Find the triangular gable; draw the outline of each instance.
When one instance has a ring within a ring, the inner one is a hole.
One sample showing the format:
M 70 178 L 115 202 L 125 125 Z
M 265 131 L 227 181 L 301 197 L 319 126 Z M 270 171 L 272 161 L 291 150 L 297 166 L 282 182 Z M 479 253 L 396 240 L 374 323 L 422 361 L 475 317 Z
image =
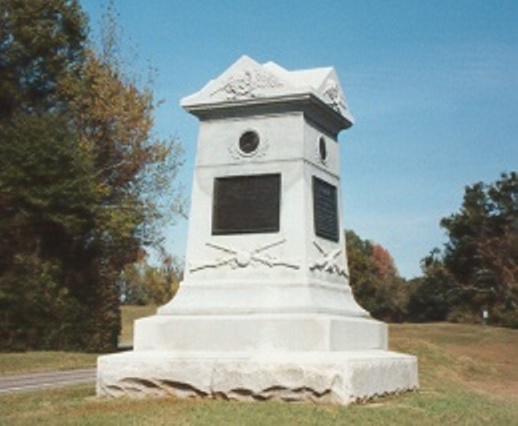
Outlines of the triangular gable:
M 216 79 L 211 81 L 203 88 L 198 92 L 182 100 L 182 105 L 186 106 L 205 103 L 216 103 L 228 101 L 234 101 L 258 98 L 262 97 L 279 95 L 290 91 L 290 84 L 281 77 L 269 71 L 252 59 L 245 55 L 243 56 Z
M 347 118 L 352 122 L 352 117 L 349 111 L 346 101 L 344 93 L 335 70 L 332 68 L 330 72 L 318 90 L 320 96 L 325 102 L 342 115 Z

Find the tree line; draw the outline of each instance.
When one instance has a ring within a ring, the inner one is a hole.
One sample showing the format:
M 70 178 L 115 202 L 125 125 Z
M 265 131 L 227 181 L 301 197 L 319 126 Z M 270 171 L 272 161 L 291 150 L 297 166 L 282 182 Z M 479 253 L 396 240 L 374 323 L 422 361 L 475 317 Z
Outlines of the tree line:
M 502 174 L 499 180 L 490 184 L 479 182 L 466 187 L 460 211 L 440 220 L 440 224 L 449 239 L 442 250 L 435 247 L 421 262 L 422 273 L 420 277 L 407 281 L 400 277 L 390 255 L 378 244 L 363 240 L 352 231 L 347 231 L 346 236 L 351 285 L 356 298 L 374 317 L 386 321 L 406 321 L 419 322 L 434 321 L 479 322 L 484 321 L 484 311 L 489 324 L 518 328 L 518 176 L 516 172 Z
M 97 50 L 89 37 L 87 18 L 76 0 L 49 0 L 41 1 L 3 0 L 0 4 L 0 350 L 50 348 L 108 351 L 116 347 L 120 324 L 119 314 L 121 271 L 139 258 L 142 250 L 160 246 L 160 223 L 180 212 L 179 189 L 175 183 L 175 176 L 182 162 L 181 144 L 176 140 L 158 137 L 153 131 L 153 114 L 157 104 L 153 97 L 152 87 L 126 73 L 116 49 L 114 19 L 106 21 L 102 46 Z
M 422 275 L 408 281 L 400 276 L 390 253 L 378 243 L 363 239 L 350 229 L 345 232 L 346 247 L 351 285 L 356 299 L 375 318 L 389 322 L 422 322 L 435 321 L 482 322 L 486 310 L 489 324 L 513 327 L 518 327 L 517 306 L 518 300 L 517 277 L 518 239 L 518 178 L 516 172 L 501 175 L 497 182 L 490 184 L 480 182 L 466 187 L 463 201 L 459 211 L 439 221 L 449 237 L 443 249 L 434 249 L 421 261 Z M 151 266 L 144 258 L 126 267 L 123 273 L 124 302 L 131 304 L 164 304 L 173 297 L 182 275 L 181 267 L 175 259 L 166 257 L 160 266 Z

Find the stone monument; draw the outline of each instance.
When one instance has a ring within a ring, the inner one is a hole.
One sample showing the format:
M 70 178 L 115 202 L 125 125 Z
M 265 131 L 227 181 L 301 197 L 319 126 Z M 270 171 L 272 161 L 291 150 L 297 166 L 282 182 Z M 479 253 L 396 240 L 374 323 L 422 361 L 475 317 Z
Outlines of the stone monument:
M 159 308 L 156 315 L 135 321 L 134 351 L 98 357 L 97 395 L 134 397 L 173 395 L 183 397 L 202 396 L 246 400 L 309 400 L 345 404 L 379 395 L 415 389 L 418 385 L 416 357 L 387 351 L 387 325 L 373 319 L 354 299 L 349 283 L 341 208 L 338 132 L 351 126 L 353 121 L 337 76 L 332 68 L 289 71 L 272 62 L 261 65 L 244 55 L 225 72 L 196 93 L 183 99 L 182 106 L 201 121 L 193 186 L 184 280 L 174 300 Z

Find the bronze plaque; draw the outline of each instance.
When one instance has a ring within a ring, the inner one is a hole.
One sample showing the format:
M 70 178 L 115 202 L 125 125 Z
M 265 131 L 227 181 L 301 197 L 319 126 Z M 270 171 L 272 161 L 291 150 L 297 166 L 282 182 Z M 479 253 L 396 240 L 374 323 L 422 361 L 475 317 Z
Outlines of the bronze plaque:
M 337 242 L 339 241 L 339 225 L 337 199 L 337 188 L 334 186 L 316 177 L 313 177 L 313 195 L 314 217 L 314 224 L 315 234 L 322 238 Z
M 212 235 L 218 235 L 260 233 L 271 233 L 279 231 L 280 217 L 280 206 L 281 174 L 264 174 L 262 175 L 254 175 L 236 176 L 216 178 L 214 183 L 212 229 Z

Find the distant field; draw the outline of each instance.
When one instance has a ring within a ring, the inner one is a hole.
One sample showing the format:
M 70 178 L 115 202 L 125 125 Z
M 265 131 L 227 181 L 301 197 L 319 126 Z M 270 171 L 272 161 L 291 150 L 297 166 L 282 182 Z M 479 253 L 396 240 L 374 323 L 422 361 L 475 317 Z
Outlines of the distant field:
M 139 318 L 148 316 L 156 314 L 157 307 L 153 305 L 151 306 L 121 306 L 121 322 L 122 328 L 121 333 L 119 339 L 119 344 L 132 344 L 133 340 L 134 321 Z
M 244 403 L 216 400 L 178 400 L 173 398 L 146 400 L 116 400 L 96 399 L 93 386 L 78 386 L 65 389 L 0 397 L 0 424 L 55 424 L 59 420 L 59 424 L 153 424 L 198 425 L 340 425 L 344 424 L 379 425 L 518 425 L 518 331 L 489 327 L 447 324 L 391 325 L 391 349 L 418 355 L 421 387 L 419 392 L 377 399 L 367 404 L 346 407 L 334 406 L 317 406 L 312 404 L 267 402 L 257 403 Z M 137 310 L 129 309 L 135 317 Z

